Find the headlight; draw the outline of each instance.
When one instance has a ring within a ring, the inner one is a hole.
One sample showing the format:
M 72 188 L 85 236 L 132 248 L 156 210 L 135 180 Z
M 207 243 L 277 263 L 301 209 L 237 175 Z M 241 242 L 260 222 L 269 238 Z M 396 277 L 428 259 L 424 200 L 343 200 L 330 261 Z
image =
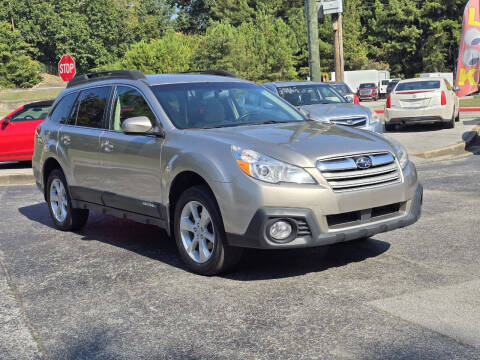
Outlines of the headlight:
M 252 150 L 244 149 L 232 145 L 231 149 L 235 160 L 242 171 L 248 175 L 256 179 L 270 183 L 279 183 L 284 182 L 302 184 L 314 184 L 316 183 L 310 174 L 303 169 L 277 160 Z
M 394 147 L 397 158 L 402 169 L 407 165 L 409 160 L 407 152 L 404 146 L 397 141 L 389 137 L 388 139 Z

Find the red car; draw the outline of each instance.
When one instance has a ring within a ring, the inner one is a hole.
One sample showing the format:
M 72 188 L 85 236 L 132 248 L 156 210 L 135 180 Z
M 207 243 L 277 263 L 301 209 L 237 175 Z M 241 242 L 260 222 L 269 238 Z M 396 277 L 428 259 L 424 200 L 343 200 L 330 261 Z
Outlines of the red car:
M 358 96 L 360 101 L 363 100 L 373 100 L 377 101 L 379 97 L 378 86 L 374 83 L 361 83 L 359 87 L 358 92 Z
M 0 120 L 0 162 L 7 161 L 30 161 L 33 155 L 34 135 L 37 127 L 47 116 L 54 100 L 46 100 L 27 104 L 15 110 L 1 119 Z

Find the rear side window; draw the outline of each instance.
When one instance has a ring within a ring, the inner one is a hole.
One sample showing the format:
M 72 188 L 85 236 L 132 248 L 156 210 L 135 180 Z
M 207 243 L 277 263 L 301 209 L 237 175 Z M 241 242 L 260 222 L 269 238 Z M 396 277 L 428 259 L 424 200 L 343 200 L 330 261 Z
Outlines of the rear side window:
M 114 130 L 121 131 L 121 125 L 125 119 L 133 117 L 144 116 L 149 118 L 153 127 L 155 124 L 155 118 L 152 111 L 144 98 L 140 92 L 133 88 L 125 86 L 118 86 L 113 103 L 113 112 L 112 112 L 110 129 Z
M 111 89 L 111 87 L 99 87 L 82 91 L 79 98 L 78 108 L 76 120 L 76 125 L 80 126 L 96 128 L 103 128 L 103 123 L 104 115 Z
M 73 93 L 65 96 L 59 101 L 52 113 L 50 117 L 52 121 L 57 123 L 66 124 L 70 123 L 69 119 L 71 112 L 72 107 L 78 93 Z
M 440 81 L 436 80 L 437 81 L 423 81 L 407 82 L 399 83 L 396 88 L 395 90 L 396 92 L 401 91 L 424 90 L 430 90 L 439 89 L 440 87 Z
M 50 106 L 37 106 L 35 107 L 29 107 L 22 110 L 11 116 L 11 121 L 14 122 L 27 121 L 38 120 L 42 120 L 46 118 L 49 112 L 50 108 Z

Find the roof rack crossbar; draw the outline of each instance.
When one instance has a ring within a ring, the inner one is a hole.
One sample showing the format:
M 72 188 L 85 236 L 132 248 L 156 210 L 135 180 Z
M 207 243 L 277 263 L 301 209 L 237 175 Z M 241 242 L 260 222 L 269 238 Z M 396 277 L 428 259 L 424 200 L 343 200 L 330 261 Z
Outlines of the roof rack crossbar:
M 111 79 L 123 79 L 142 80 L 146 79 L 143 73 L 133 70 L 114 70 L 110 71 L 105 71 L 93 72 L 85 74 L 76 75 L 73 79 L 68 82 L 67 88 L 86 83 L 96 81 Z
M 231 77 L 236 78 L 237 76 L 233 73 L 223 70 L 213 70 L 207 69 L 205 70 L 190 70 L 182 72 L 180 73 L 182 74 L 195 73 L 207 75 L 214 75 L 218 76 Z

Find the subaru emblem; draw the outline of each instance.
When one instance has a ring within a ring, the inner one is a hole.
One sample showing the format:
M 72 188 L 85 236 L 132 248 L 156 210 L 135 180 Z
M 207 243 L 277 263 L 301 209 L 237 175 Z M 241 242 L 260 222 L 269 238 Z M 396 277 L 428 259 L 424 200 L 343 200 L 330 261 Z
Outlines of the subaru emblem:
M 373 166 L 371 158 L 366 156 L 363 156 L 355 159 L 355 163 L 358 169 L 367 169 Z

